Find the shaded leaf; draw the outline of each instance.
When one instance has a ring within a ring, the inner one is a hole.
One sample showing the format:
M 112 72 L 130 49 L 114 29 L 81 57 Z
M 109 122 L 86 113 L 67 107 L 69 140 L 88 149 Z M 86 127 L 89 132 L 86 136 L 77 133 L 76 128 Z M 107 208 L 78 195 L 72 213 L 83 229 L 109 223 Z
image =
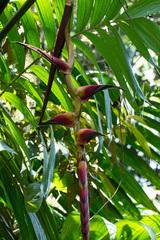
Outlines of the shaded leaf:
M 19 97 L 14 94 L 9 92 L 5 92 L 3 95 L 3 99 L 4 98 L 17 108 L 28 120 L 32 126 L 36 129 L 37 125 L 37 124 L 33 116 L 30 111 Z
M 43 195 L 41 183 L 36 181 L 36 182 L 28 184 L 24 189 L 25 206 L 27 211 L 33 213 L 33 212 L 37 212 L 41 206 L 43 198 Z

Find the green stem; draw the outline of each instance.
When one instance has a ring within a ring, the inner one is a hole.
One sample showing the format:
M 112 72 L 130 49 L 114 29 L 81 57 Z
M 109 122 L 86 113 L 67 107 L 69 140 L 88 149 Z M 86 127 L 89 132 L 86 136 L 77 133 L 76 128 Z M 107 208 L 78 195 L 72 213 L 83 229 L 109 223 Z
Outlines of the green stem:
M 0 34 L 0 43 L 3 39 L 13 27 L 20 19 L 31 6 L 36 0 L 27 0 L 22 6 L 15 14 L 8 22 L 1 31 Z

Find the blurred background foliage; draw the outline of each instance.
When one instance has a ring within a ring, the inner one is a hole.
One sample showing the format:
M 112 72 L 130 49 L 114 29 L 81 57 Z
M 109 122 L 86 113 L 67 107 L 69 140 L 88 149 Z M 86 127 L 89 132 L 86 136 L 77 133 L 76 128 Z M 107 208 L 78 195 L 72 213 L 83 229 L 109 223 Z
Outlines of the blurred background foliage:
M 75 66 L 72 72 L 72 81 L 76 87 L 91 84 L 110 84 L 120 86 L 128 90 L 124 93 L 116 89 L 97 93 L 96 97 L 83 104 L 81 122 L 81 128 L 91 128 L 104 133 L 106 137 L 97 138 L 86 146 L 86 151 L 88 163 L 88 174 L 91 224 L 90 239 L 96 240 L 103 239 L 159 239 L 160 227 L 159 203 L 160 195 L 160 114 L 160 80 L 159 76 L 160 66 L 160 14 L 160 5 L 159 0 L 137 0 L 131 1 L 119 0 L 75 0 L 71 24 L 71 33 L 75 56 Z M 48 51 L 53 51 L 57 33 L 63 13 L 65 0 L 43 0 L 30 1 L 15 0 L 0 2 L 0 8 L 4 10 L 0 16 L 0 106 L 0 239 L 72 239 L 81 239 L 78 186 L 76 159 L 76 148 L 73 130 L 60 126 L 41 128 L 42 133 L 39 137 L 36 129 L 40 115 L 49 75 L 50 64 L 36 53 L 15 44 L 14 41 L 21 41 Z M 67 111 L 72 111 L 74 106 L 73 100 L 67 91 L 63 75 L 57 71 L 44 118 L 53 117 Z M 62 59 L 67 59 L 67 52 L 65 47 L 62 54 Z

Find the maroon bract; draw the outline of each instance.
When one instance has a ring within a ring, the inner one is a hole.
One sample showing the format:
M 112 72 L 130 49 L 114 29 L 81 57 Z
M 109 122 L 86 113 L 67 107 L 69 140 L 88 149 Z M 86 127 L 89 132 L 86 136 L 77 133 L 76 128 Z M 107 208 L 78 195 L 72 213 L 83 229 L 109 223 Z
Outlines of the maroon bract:
M 123 88 L 112 85 L 88 85 L 86 86 L 82 86 L 78 88 L 78 92 L 79 96 L 80 97 L 82 102 L 85 102 L 89 100 L 89 98 L 98 92 L 106 89 L 119 89 L 126 90 Z
M 51 55 L 48 53 L 36 47 L 32 46 L 31 45 L 19 42 L 13 42 L 19 44 L 28 48 L 36 52 L 46 59 L 51 63 L 59 70 L 60 70 L 61 73 L 65 74 L 69 74 L 71 71 L 71 69 L 69 65 L 64 61 Z
M 93 130 L 89 129 L 81 129 L 77 132 L 76 136 L 76 140 L 78 145 L 82 145 L 84 146 L 93 138 L 99 136 L 104 136 L 103 134 Z
M 85 161 L 81 161 L 78 165 L 78 171 L 79 181 L 79 185 L 80 203 L 80 208 L 81 224 L 81 228 L 83 236 L 83 240 L 88 240 L 89 238 L 89 207 L 88 194 L 88 190 L 87 173 L 87 165 Z
M 64 125 L 66 127 L 70 128 L 76 125 L 77 121 L 77 117 L 74 112 L 69 112 L 62 114 L 55 117 L 49 120 L 38 125 L 38 129 L 39 128 L 43 126 L 52 125 Z

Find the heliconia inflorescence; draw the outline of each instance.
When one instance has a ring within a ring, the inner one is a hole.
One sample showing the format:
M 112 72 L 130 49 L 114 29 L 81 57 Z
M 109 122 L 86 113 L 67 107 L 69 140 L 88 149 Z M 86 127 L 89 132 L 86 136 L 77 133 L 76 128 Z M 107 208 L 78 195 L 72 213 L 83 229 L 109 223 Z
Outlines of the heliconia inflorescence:
M 111 85 L 88 85 L 86 86 L 82 86 L 77 89 L 78 91 L 78 95 L 83 103 L 84 102 L 85 102 L 89 100 L 89 98 L 98 92 L 106 89 L 119 89 L 126 90 L 122 88 L 117 86 Z
M 82 145 L 86 146 L 87 143 L 93 138 L 99 136 L 104 136 L 102 133 L 95 131 L 91 129 L 81 129 L 77 132 L 76 136 L 76 140 L 78 145 Z
M 79 117 L 77 117 L 77 115 L 73 112 L 69 112 L 62 114 L 55 117 L 45 122 L 43 122 L 40 124 L 39 124 L 37 128 L 39 128 L 43 126 L 52 125 L 64 125 L 64 126 L 69 128 L 73 127 L 77 124 Z
M 66 74 L 70 74 L 71 70 L 71 67 L 64 61 L 51 55 L 48 53 L 36 47 L 32 46 L 31 45 L 19 42 L 13 42 L 19 44 L 28 48 L 36 52 L 46 59 L 51 63 L 59 70 L 60 70 L 61 73 Z

